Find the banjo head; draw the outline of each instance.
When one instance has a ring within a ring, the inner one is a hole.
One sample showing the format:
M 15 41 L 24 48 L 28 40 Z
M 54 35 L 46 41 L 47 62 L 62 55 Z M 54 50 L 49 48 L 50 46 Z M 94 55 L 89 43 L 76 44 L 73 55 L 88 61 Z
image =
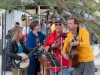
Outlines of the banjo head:
M 29 66 L 30 62 L 30 61 L 27 55 L 28 54 L 22 53 L 17 53 L 17 55 L 28 58 L 26 59 L 26 60 L 21 62 L 18 66 L 15 66 L 21 69 L 25 69 Z M 16 64 L 20 62 L 19 60 L 15 60 L 14 63 Z

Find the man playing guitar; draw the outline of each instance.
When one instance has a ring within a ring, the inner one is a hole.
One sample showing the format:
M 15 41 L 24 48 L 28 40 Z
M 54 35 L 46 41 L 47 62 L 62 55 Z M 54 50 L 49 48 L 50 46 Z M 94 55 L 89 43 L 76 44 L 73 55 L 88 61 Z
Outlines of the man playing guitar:
M 46 44 L 45 45 L 46 45 L 46 50 L 48 52 L 50 46 L 53 47 L 54 49 L 53 49 L 53 52 L 54 52 L 55 56 L 57 57 L 57 59 L 60 64 L 62 62 L 61 67 L 54 67 L 54 66 L 52 66 L 50 67 L 50 75 L 55 75 L 56 74 L 56 75 L 61 75 L 62 72 L 63 72 L 63 75 L 68 75 L 68 65 L 70 65 L 68 64 L 68 60 L 65 59 L 64 57 L 63 58 L 61 52 L 62 49 L 60 47 L 62 42 L 63 43 L 64 40 L 61 42 L 61 40 L 59 42 L 55 43 L 55 41 L 57 41 L 59 38 L 61 38 L 60 35 L 63 34 L 62 30 L 63 31 L 63 23 L 60 20 L 57 20 L 55 21 L 55 31 L 52 32 L 47 38 L 46 40 Z M 63 60 L 61 61 L 61 59 Z M 62 57 L 62 58 L 61 57 Z M 55 60 L 54 60 L 55 61 Z M 62 68 L 61 68 L 62 67 Z
M 78 67 L 75 67 L 74 69 L 74 73 L 72 74 L 77 75 L 95 75 L 95 71 L 94 60 L 93 62 L 94 58 L 94 57 L 91 47 L 90 48 L 89 34 L 86 29 L 79 27 L 79 21 L 75 18 L 71 17 L 73 18 L 69 18 L 68 21 L 68 25 L 67 25 L 70 32 L 68 35 L 68 36 L 65 40 L 63 50 L 63 56 L 68 59 L 68 54 L 70 49 L 67 47 L 71 46 L 75 46 L 77 48 L 78 52 L 78 63 L 79 61 Z M 77 31 L 77 29 L 79 29 L 78 40 L 73 42 L 71 42 L 75 35 Z

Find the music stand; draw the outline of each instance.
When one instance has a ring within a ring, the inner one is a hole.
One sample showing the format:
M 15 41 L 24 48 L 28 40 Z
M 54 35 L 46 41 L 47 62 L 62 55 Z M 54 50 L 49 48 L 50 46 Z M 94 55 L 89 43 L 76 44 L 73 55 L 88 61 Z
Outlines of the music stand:
M 63 75 L 62 67 L 63 69 L 62 62 L 62 56 L 63 44 L 63 37 L 65 40 L 66 36 L 67 38 L 66 33 L 64 33 L 60 36 L 61 38 L 61 75 Z

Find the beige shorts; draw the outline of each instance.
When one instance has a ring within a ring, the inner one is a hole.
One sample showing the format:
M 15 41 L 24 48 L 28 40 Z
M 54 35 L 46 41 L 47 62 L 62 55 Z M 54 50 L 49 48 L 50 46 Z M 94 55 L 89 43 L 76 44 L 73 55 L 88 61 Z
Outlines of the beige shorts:
M 14 67 L 11 67 L 12 73 L 14 75 L 18 75 L 18 68 Z M 27 70 L 21 70 L 19 71 L 20 75 L 27 75 Z

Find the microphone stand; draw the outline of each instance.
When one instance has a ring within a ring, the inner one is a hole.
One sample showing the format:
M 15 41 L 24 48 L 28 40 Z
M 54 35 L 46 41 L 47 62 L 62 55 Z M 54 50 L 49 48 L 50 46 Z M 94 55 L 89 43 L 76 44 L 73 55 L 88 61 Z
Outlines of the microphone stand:
M 18 67 L 18 75 L 20 75 L 20 69 Z
M 63 33 L 61 36 L 61 75 L 63 75 L 63 73 L 62 68 L 63 70 L 62 61 L 62 56 L 63 58 L 62 54 L 63 44 L 63 37 L 65 40 L 66 36 L 67 38 L 66 33 Z
M 63 75 L 62 66 L 62 42 L 63 40 L 61 36 L 61 75 Z

